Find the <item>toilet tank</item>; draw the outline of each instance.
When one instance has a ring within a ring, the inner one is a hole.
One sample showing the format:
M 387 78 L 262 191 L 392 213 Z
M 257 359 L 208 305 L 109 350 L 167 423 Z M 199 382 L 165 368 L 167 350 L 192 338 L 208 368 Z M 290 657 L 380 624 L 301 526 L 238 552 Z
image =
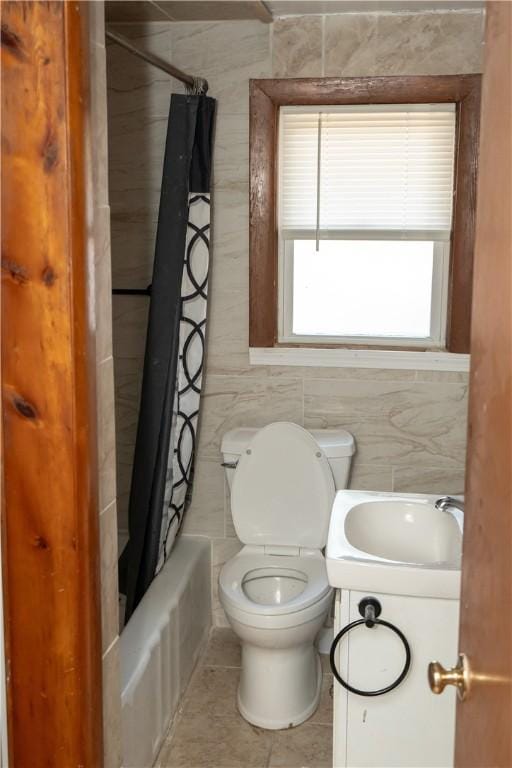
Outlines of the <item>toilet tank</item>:
M 328 429 L 314 429 L 308 430 L 323 451 L 327 458 L 333 475 L 336 490 L 346 489 L 348 485 L 352 457 L 355 451 L 355 439 L 348 431 L 338 428 L 330 428 Z M 229 431 L 224 435 L 221 445 L 221 451 L 223 455 L 223 464 L 225 468 L 230 490 L 236 465 L 241 455 L 260 428 L 253 428 L 241 427 Z

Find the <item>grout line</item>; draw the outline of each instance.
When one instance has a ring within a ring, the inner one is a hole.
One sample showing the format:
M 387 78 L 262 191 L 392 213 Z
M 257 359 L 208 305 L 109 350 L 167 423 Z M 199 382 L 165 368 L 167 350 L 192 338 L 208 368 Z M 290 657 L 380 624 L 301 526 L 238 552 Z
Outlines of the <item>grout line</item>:
M 270 731 L 269 747 L 268 754 L 266 762 L 266 768 L 269 768 L 271 764 L 272 756 L 273 749 L 274 745 L 276 731 Z
M 99 517 L 101 517 L 106 514 L 106 513 L 111 511 L 110 508 L 116 506 L 117 498 L 115 497 L 109 502 L 101 509 L 99 513 Z M 119 528 L 118 531 L 119 533 Z
M 102 368 L 104 365 L 106 368 L 106 364 L 111 362 L 110 361 L 112 360 L 112 365 L 114 361 L 114 358 L 113 353 L 109 353 L 106 357 L 99 361 L 97 361 L 97 369 Z
M 112 651 L 114 647 L 118 642 L 120 637 L 118 633 L 114 638 L 108 646 L 102 653 L 102 661 L 104 661 L 108 654 Z
M 215 572 L 214 557 L 214 539 L 210 539 L 210 614 L 211 612 L 210 619 L 212 622 L 212 627 L 210 630 L 208 641 L 210 640 L 213 628 L 214 612 L 214 576 Z
M 304 429 L 305 427 L 305 381 L 303 377 L 301 380 L 301 385 L 302 407 L 302 425 Z

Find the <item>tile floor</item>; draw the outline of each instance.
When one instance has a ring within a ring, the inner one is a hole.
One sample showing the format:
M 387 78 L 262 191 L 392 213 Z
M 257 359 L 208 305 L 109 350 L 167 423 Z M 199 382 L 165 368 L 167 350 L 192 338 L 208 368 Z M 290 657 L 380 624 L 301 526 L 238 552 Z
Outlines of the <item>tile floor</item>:
M 237 639 L 230 629 L 213 629 L 205 654 L 195 671 L 177 717 L 155 764 L 156 768 L 328 768 L 332 765 L 332 676 L 328 669 L 328 658 L 321 656 L 324 670 L 322 696 L 319 707 L 313 717 L 299 727 L 282 731 L 267 731 L 248 724 L 238 713 L 236 705 L 236 693 L 240 669 L 240 647 Z

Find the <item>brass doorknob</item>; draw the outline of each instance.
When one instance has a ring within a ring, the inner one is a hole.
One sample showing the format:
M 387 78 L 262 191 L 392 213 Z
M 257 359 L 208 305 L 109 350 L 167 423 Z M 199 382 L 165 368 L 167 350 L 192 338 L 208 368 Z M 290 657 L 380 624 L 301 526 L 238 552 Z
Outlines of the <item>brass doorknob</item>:
M 457 665 L 450 669 L 445 669 L 439 662 L 435 661 L 430 663 L 428 669 L 428 678 L 431 691 L 436 694 L 441 694 L 447 685 L 454 685 L 457 689 L 457 695 L 461 701 L 465 699 L 469 693 L 470 689 L 471 672 L 467 658 L 464 654 L 460 654 Z

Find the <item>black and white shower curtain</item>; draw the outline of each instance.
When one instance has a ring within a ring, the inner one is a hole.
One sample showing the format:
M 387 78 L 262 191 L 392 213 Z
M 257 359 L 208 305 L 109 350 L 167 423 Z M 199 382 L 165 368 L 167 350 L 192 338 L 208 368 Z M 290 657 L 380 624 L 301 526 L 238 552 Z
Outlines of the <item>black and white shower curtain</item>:
M 182 523 L 191 494 L 204 357 L 210 237 L 210 179 L 215 100 L 205 96 L 178 95 L 172 94 L 164 162 L 142 387 L 129 506 L 129 541 L 119 562 L 120 590 L 126 597 L 126 622 L 169 555 Z

